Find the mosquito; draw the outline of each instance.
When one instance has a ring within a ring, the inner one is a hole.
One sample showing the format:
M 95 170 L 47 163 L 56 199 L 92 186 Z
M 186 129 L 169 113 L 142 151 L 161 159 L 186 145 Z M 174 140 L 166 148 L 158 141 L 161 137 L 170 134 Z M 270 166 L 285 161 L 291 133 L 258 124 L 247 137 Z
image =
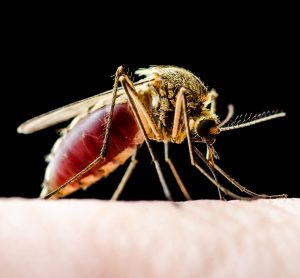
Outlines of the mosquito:
M 83 100 L 78 101 L 33 118 L 20 125 L 17 129 L 19 133 L 29 134 L 67 120 L 74 118 L 68 127 L 61 132 L 61 136 L 54 145 L 50 153 L 40 196 L 45 199 L 58 199 L 70 194 L 79 189 L 85 189 L 99 180 L 107 176 L 130 158 L 130 162 L 126 171 L 112 197 L 113 200 L 117 200 L 137 164 L 136 153 L 142 144 L 146 143 L 166 199 L 173 200 L 156 155 L 151 145 L 151 140 L 164 143 L 165 159 L 171 170 L 183 195 L 188 200 L 192 199 L 169 155 L 168 147 L 169 143 L 181 144 L 186 138 L 191 165 L 197 169 L 218 188 L 219 195 L 222 200 L 224 194 L 236 199 L 271 198 L 287 197 L 285 194 L 275 195 L 258 194 L 247 189 L 233 179 L 215 163 L 216 154 L 213 145 L 218 134 L 225 131 L 241 128 L 284 116 L 284 112 L 276 111 L 271 113 L 251 116 L 237 119 L 228 125 L 233 113 L 233 106 L 229 104 L 227 117 L 221 122 L 216 114 L 216 100 L 218 95 L 215 90 L 209 90 L 200 79 L 188 70 L 174 66 L 155 66 L 139 69 L 135 73 L 143 78 L 137 82 L 133 82 L 122 65 L 116 71 L 113 89 Z M 216 171 L 241 191 L 247 194 L 247 198 L 234 193 L 220 184 L 217 178 Z M 205 157 L 196 146 L 196 142 L 207 145 L 207 152 Z M 208 167 L 210 174 L 199 164 L 199 159 Z

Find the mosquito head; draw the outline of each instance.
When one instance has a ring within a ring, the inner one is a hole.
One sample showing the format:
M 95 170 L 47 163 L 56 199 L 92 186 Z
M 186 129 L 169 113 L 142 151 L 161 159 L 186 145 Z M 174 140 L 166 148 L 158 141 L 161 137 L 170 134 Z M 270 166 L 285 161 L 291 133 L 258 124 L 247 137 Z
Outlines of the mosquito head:
M 200 137 L 201 142 L 204 142 L 210 145 L 214 143 L 216 139 L 216 135 L 220 133 L 220 129 L 218 128 L 218 124 L 219 124 L 218 120 L 214 118 L 203 118 L 201 117 L 196 121 L 195 126 L 195 130 L 196 134 Z

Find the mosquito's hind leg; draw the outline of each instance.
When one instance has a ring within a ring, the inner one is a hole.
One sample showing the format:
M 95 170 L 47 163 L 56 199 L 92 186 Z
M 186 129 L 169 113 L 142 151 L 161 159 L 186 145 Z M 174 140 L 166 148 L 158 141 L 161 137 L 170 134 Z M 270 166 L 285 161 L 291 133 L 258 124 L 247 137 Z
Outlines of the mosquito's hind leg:
M 135 168 L 137 163 L 138 163 L 138 160 L 136 160 L 136 155 L 137 151 L 135 151 L 135 153 L 131 156 L 131 160 L 129 165 L 128 166 L 126 171 L 122 178 L 122 179 L 119 184 L 117 188 L 114 192 L 112 198 L 111 196 L 111 200 L 117 200 L 122 192 L 128 180 L 133 172 Z
M 102 148 L 100 154 L 101 157 L 104 158 L 106 156 L 108 147 L 109 138 L 110 134 L 110 130 L 112 122 L 112 118 L 114 110 L 116 100 L 117 96 L 119 81 L 123 73 L 123 67 L 118 67 L 118 68 L 115 74 L 115 78 L 113 88 L 113 93 L 111 105 L 109 113 L 107 117 L 107 121 L 105 133 Z
M 110 129 L 112 121 L 112 117 L 115 105 L 115 103 L 117 95 L 119 80 L 123 73 L 123 67 L 119 67 L 116 72 L 115 76 L 115 80 L 113 88 L 113 93 L 110 111 L 107 117 L 107 123 L 102 148 L 98 157 L 83 169 L 66 182 L 48 194 L 42 197 L 42 198 L 46 199 L 50 199 L 51 197 L 55 198 L 55 196 L 60 196 L 59 192 L 64 188 L 71 184 L 72 183 L 78 180 L 86 173 L 90 170 L 106 156 L 109 140 Z

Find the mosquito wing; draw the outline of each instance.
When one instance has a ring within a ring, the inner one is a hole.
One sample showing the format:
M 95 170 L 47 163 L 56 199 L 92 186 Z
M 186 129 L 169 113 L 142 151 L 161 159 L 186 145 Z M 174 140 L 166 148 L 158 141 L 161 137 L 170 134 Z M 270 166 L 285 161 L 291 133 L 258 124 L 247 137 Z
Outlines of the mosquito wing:
M 85 113 L 91 108 L 95 106 L 97 109 L 109 104 L 112 97 L 112 90 L 108 90 L 97 95 L 78 101 L 56 109 L 43 114 L 28 120 L 22 124 L 16 129 L 18 133 L 28 134 L 44 129 L 48 127 L 70 119 L 80 114 Z M 147 83 L 153 79 L 148 77 L 134 83 L 135 87 L 136 86 Z M 125 92 L 120 88 L 118 87 L 117 98 L 121 96 L 124 102 L 124 96 Z
M 92 107 L 96 105 L 100 108 L 102 103 L 107 103 L 108 100 L 112 98 L 112 90 L 110 90 L 100 94 L 78 101 L 56 109 L 43 114 L 28 120 L 22 124 L 17 128 L 18 133 L 28 134 L 44 129 L 48 127 L 70 119 L 80 114 L 85 113 Z M 122 93 L 122 91 L 119 91 L 118 94 Z

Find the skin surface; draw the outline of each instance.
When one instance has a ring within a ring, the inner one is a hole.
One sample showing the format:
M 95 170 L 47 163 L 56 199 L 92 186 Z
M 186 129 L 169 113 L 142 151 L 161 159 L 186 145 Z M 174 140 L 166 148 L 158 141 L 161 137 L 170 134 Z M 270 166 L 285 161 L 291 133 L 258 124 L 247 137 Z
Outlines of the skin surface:
M 172 203 L 164 201 L 140 202 L 118 202 L 94 200 L 70 200 L 48 201 L 11 198 L 12 199 L 0 199 L 0 277 L 300 277 L 300 199 L 259 200 L 250 202 L 242 201 L 224 201 L 206 200 Z

